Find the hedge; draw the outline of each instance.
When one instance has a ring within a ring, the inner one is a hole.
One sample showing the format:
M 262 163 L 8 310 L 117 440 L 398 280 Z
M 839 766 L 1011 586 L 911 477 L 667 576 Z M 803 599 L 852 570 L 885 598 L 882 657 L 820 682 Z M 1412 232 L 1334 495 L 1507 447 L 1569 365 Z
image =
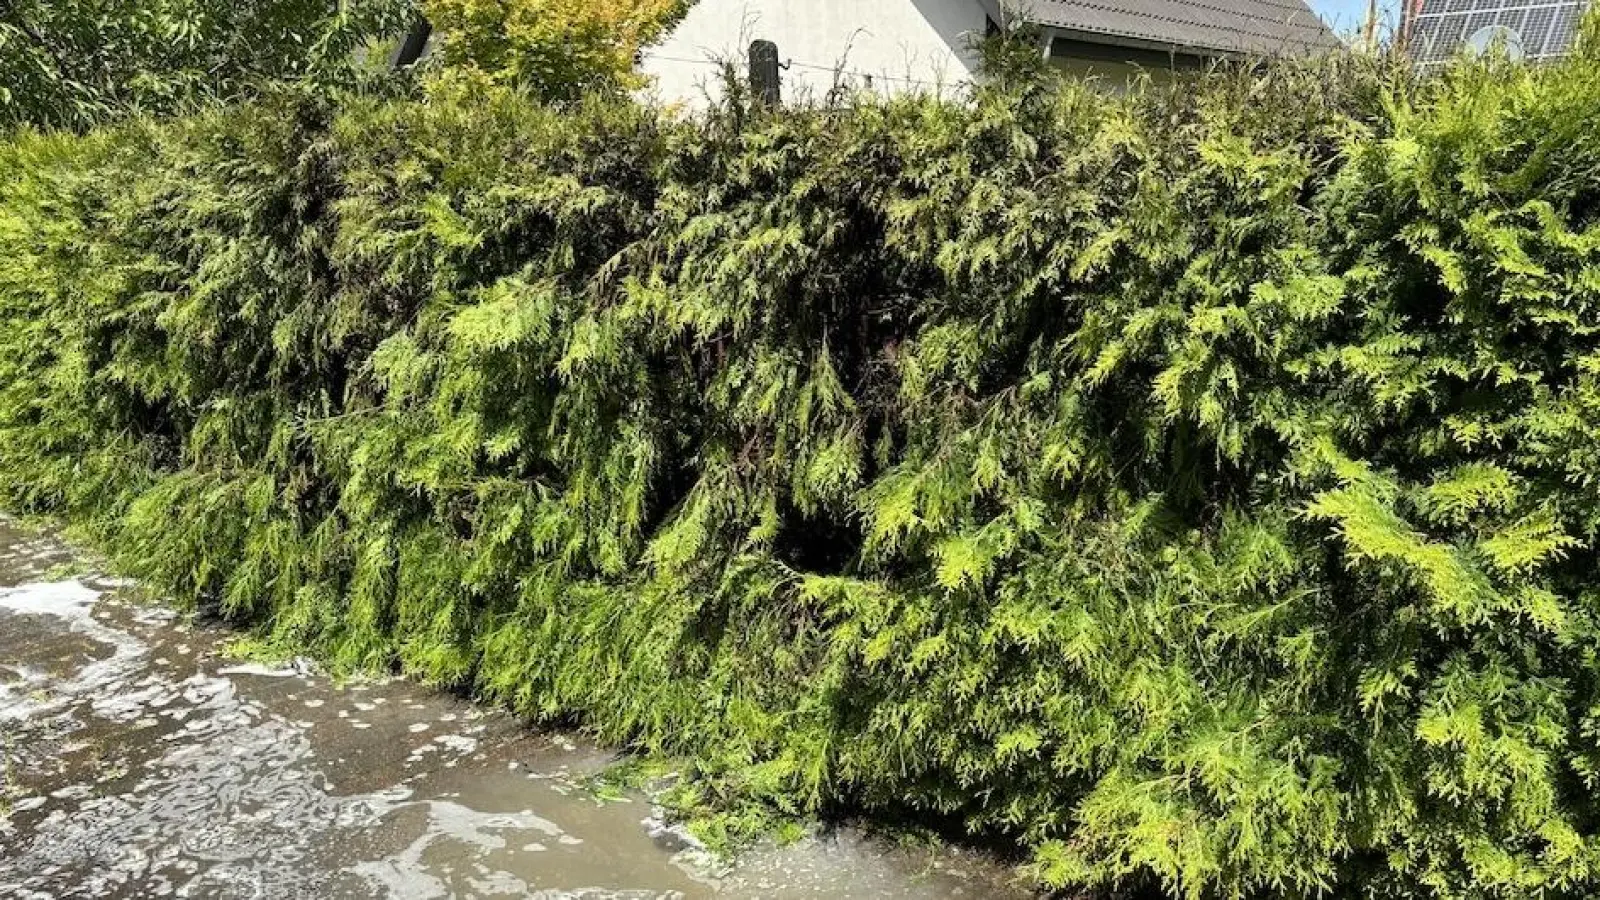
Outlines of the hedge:
M 1045 885 L 1186 897 L 1582 898 L 1600 892 L 1600 557 L 1600 57 L 1541 67 L 1465 63 L 1424 78 L 1366 63 L 1284 64 L 1115 96 L 1001 59 L 971 97 L 909 97 L 774 112 L 731 101 L 690 118 L 613 102 L 549 109 L 514 91 L 445 78 L 409 100 L 288 92 L 248 104 L 78 136 L 20 133 L 0 147 L 0 503 L 77 522 L 151 587 L 351 669 L 396 669 L 647 752 L 689 757 L 704 797 L 754 799 L 789 813 L 911 815 L 1018 842 Z

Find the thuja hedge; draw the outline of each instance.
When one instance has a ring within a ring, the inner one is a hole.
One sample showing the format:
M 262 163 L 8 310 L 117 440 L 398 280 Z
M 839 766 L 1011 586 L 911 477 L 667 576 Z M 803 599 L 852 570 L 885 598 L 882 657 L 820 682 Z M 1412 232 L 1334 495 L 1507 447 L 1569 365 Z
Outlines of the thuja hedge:
M 1422 79 L 1350 62 L 1219 75 L 1182 88 L 1112 96 L 1003 63 L 972 96 L 764 112 L 735 101 L 690 119 L 624 104 L 548 110 L 514 92 L 445 80 L 412 100 L 292 96 L 79 137 L 18 134 L 0 150 L 0 486 L 6 506 L 75 520 L 148 584 L 350 668 L 394 668 L 648 751 L 690 758 L 706 797 L 755 799 L 792 812 L 929 816 L 1021 842 L 1043 882 L 1065 888 L 1152 889 L 1175 896 L 1590 897 L 1600 890 L 1600 558 L 1600 59 L 1544 67 L 1466 66 Z

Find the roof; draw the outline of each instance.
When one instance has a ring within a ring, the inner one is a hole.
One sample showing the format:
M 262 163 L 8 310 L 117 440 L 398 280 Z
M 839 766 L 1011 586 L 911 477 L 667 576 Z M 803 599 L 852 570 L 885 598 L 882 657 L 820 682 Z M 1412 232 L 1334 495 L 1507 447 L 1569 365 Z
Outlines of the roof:
M 1321 19 L 1301 0 L 1022 0 L 1017 4 L 1026 18 L 1035 24 L 1074 32 L 1086 39 L 1102 38 L 1107 42 L 1211 54 L 1265 55 L 1297 55 L 1337 49 L 1343 45 Z

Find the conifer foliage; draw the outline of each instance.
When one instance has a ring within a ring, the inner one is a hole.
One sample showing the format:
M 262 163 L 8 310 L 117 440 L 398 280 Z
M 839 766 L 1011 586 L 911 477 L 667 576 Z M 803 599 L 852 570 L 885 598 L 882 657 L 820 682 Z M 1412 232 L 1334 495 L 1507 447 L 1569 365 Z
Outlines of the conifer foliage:
M 547 718 L 577 719 L 607 740 L 693 759 L 701 791 L 813 814 L 851 808 L 944 817 L 1024 843 L 1043 882 L 1066 888 L 1154 887 L 1171 897 L 1582 898 L 1600 893 L 1600 554 L 1600 60 L 1586 56 L 1544 69 L 1475 64 L 1421 82 L 1354 63 L 1214 76 L 1192 87 L 1115 97 L 1004 64 L 964 102 L 914 97 L 778 112 L 729 103 L 690 121 L 615 102 L 551 110 L 512 88 L 435 88 L 425 100 L 292 96 L 79 137 L 23 135 L 0 149 L 0 491 L 7 506 L 75 519 L 153 587 L 351 668 L 394 667 Z

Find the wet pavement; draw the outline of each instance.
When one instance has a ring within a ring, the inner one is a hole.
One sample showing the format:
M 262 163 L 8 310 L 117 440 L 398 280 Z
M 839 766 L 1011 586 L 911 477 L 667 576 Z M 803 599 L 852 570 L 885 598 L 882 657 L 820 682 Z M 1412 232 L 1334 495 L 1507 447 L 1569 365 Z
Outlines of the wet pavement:
M 641 795 L 601 798 L 584 785 L 615 758 L 574 735 L 532 732 L 516 719 L 397 679 L 338 684 L 302 665 L 272 667 L 241 663 L 222 652 L 231 633 L 195 623 L 134 597 L 130 586 L 95 574 L 74 574 L 82 565 L 62 542 L 0 520 L 0 898 L 413 898 L 468 897 L 602 898 L 1025 897 L 1003 868 L 962 850 L 893 847 L 847 829 L 785 847 L 755 850 L 729 865 L 702 851 Z

